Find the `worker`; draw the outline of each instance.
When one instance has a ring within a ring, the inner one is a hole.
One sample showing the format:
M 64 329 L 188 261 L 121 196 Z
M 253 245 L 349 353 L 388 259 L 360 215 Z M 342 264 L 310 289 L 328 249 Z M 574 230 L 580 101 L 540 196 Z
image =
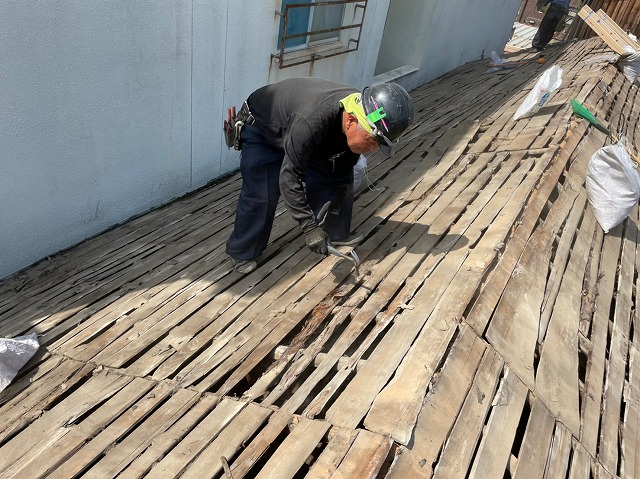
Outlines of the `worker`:
M 227 242 L 226 251 L 232 259 L 237 272 L 247 275 L 257 267 L 257 260 L 267 246 L 281 191 L 287 207 L 304 232 L 307 246 L 316 253 L 326 254 L 328 239 L 334 245 L 355 244 L 363 238 L 350 235 L 353 200 L 353 168 L 360 156 L 380 149 L 390 155 L 400 136 L 413 120 L 413 103 L 405 89 L 392 82 L 367 87 L 361 92 L 353 87 L 314 78 L 293 78 L 259 88 L 250 95 L 239 111 L 229 110 L 224 126 L 226 144 L 241 150 L 240 167 L 243 181 L 237 206 L 234 229 Z M 330 212 L 331 220 L 320 228 L 316 216 L 327 202 L 331 202 Z
M 532 49 L 539 52 L 544 49 L 551 40 L 561 21 L 563 21 L 568 13 L 570 4 L 570 0 L 549 0 L 547 1 L 543 1 L 543 6 L 548 5 L 548 7 L 537 31 L 532 41 Z

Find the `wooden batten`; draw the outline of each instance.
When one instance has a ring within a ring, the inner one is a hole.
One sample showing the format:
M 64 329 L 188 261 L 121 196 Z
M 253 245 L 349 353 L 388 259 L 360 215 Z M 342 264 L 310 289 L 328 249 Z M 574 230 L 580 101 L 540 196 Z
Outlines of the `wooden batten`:
M 579 12 L 579 16 L 603 39 L 612 50 L 621 55 L 640 51 L 640 45 L 628 36 L 625 31 L 620 28 L 602 9 L 595 12 L 588 6 L 585 5 Z

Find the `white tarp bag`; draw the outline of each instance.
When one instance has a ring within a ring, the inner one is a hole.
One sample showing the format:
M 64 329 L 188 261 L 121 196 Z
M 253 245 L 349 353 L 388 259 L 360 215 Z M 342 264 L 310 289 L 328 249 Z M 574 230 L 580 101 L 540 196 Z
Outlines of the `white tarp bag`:
M 28 335 L 17 337 L 10 339 L 4 338 L 0 338 L 0 391 L 4 390 L 30 358 L 35 354 L 39 347 L 39 345 L 36 332 Z
M 362 185 L 362 178 L 366 176 L 367 160 L 364 155 L 360 155 L 357 163 L 354 167 L 354 177 L 353 188 L 354 192 L 358 191 Z
M 621 143 L 617 143 L 599 149 L 591 158 L 588 167 L 586 182 L 586 188 L 589 202 L 594 212 L 595 217 L 605 233 L 619 224 L 627 218 L 640 198 L 640 176 L 637 170 L 637 166 Z
M 515 120 L 532 116 L 539 111 L 540 108 L 547 104 L 554 94 L 561 86 L 563 70 L 558 65 L 552 65 L 549 69 L 545 70 L 523 102 L 518 108 L 513 118 Z
M 639 77 L 640 73 L 640 52 L 636 52 L 619 60 L 618 65 L 619 68 L 627 79 L 633 84 L 637 82 L 640 83 Z

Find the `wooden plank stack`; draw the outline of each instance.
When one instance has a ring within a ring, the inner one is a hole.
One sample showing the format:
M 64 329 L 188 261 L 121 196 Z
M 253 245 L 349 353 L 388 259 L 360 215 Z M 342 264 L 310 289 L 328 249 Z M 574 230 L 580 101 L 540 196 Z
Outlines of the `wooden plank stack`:
M 588 3 L 589 7 L 594 11 L 602 10 L 618 25 L 626 32 L 629 32 L 640 38 L 640 0 L 583 0 L 579 3 L 579 7 Z M 571 29 L 568 36 L 569 39 L 584 39 L 592 37 L 594 32 L 586 23 L 576 21 L 571 23 Z
M 270 244 L 256 271 L 244 277 L 234 272 L 223 246 L 231 229 L 240 180 L 237 175 L 120 226 L 18 274 L 0 284 L 0 336 L 39 331 L 42 350 L 0 396 L 0 477 L 56 477 L 375 478 L 462 477 L 485 478 L 634 478 L 640 474 L 637 437 L 640 409 L 638 294 L 640 263 L 637 207 L 627 220 L 605 236 L 592 214 L 583 184 L 590 155 L 607 142 L 603 134 L 573 115 L 567 100 L 575 97 L 638 148 L 640 97 L 620 72 L 606 62 L 584 63 L 605 51 L 600 38 L 549 48 L 544 65 L 529 63 L 510 70 L 489 73 L 488 60 L 474 61 L 412 92 L 417 118 L 395 157 L 371 156 L 367 187 L 357 194 L 353 224 L 366 238 L 356 249 L 363 262 L 357 278 L 348 262 L 309 253 L 299 231 L 283 207 L 278 212 Z M 562 89 L 534 117 L 513 121 L 513 114 L 543 71 L 555 62 L 564 69 Z
M 578 13 L 581 18 L 603 39 L 608 46 L 618 54 L 623 55 L 640 51 L 640 44 L 634 40 L 621 28 L 601 9 L 595 12 L 586 4 Z

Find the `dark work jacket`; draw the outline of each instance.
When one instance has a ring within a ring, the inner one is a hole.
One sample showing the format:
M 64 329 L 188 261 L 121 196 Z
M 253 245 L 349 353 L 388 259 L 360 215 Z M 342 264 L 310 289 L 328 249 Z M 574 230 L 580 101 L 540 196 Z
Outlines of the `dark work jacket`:
M 570 0 L 550 0 L 550 2 L 549 3 L 557 5 L 564 8 L 564 9 L 568 10 L 570 6 Z
M 352 87 L 315 78 L 295 78 L 262 87 L 251 94 L 247 101 L 249 108 L 255 119 L 255 124 L 271 145 L 284 151 L 284 157 L 280 175 L 280 189 L 285 202 L 293 217 L 303 229 L 316 225 L 314 215 L 307 201 L 304 186 L 306 171 L 311 170 L 327 178 L 338 195 L 342 194 L 353 179 L 353 168 L 360 156 L 349 150 L 346 137 L 342 130 L 342 111 L 339 101 L 350 94 L 359 91 Z

